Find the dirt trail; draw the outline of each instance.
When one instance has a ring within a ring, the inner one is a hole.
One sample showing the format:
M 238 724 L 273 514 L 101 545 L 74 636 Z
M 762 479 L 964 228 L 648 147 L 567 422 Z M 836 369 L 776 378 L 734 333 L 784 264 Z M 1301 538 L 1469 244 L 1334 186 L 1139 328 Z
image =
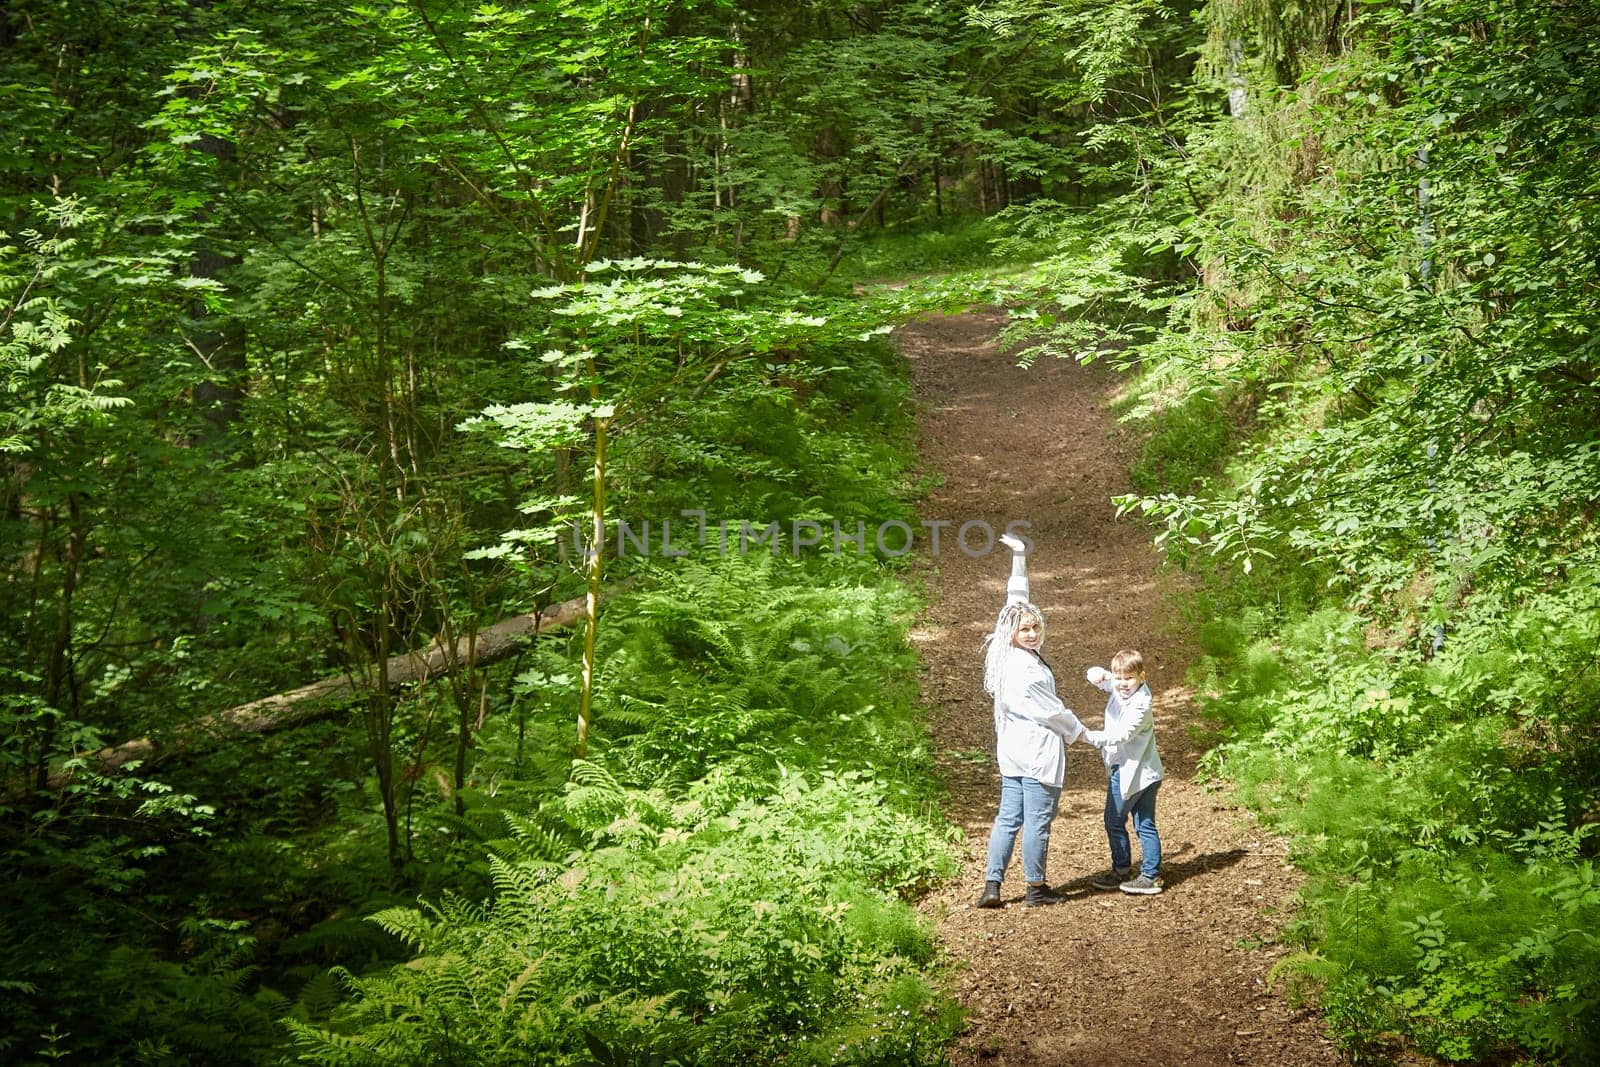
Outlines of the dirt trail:
M 922 693 L 950 797 L 948 814 L 965 834 L 963 876 L 923 902 L 957 968 L 957 989 L 970 1023 L 950 1051 L 953 1065 L 1059 1066 L 1131 1063 L 1209 1067 L 1222 1064 L 1333 1065 L 1341 1063 L 1313 1013 L 1293 1010 L 1265 981 L 1270 968 L 1289 949 L 1272 941 L 1296 882 L 1280 842 L 1194 780 L 1198 750 L 1188 728 L 1196 713 L 1184 678 L 1195 649 L 1167 613 L 1147 529 L 1115 517 L 1111 496 L 1125 490 L 1131 443 L 1107 411 L 1115 373 L 1051 359 L 1023 371 L 993 344 L 1004 314 L 982 312 L 918 320 L 897 333 L 911 367 L 919 404 L 919 442 L 926 473 L 943 476 L 922 504 L 923 518 L 951 520 L 938 555 L 922 565 L 931 603 L 914 634 L 924 666 Z M 1167 774 L 1158 805 L 1167 892 L 1148 898 L 1092 890 L 1088 879 L 1109 865 L 1102 822 L 1104 773 L 1093 749 L 1074 745 L 1050 848 L 1049 881 L 1072 895 L 1058 906 L 1026 909 L 1021 902 L 1020 847 L 1007 873 L 1002 910 L 973 909 L 998 791 L 990 700 L 982 693 L 979 645 L 1004 597 L 1009 561 L 998 552 L 973 560 L 953 546 L 955 526 L 968 519 L 1029 521 L 1036 547 L 1029 564 L 1033 598 L 1047 614 L 1045 655 L 1056 671 L 1059 694 L 1093 728 L 1101 725 L 1104 696 L 1083 680 L 1083 670 L 1125 646 L 1142 649 L 1156 702 L 1157 734 Z

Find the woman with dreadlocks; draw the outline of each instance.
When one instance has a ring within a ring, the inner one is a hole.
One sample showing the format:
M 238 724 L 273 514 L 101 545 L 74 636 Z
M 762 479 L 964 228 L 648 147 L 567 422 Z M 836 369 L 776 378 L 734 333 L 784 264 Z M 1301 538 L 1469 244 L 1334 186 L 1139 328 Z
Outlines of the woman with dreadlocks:
M 1022 858 L 1027 887 L 1023 902 L 1028 906 L 1052 904 L 1065 899 L 1046 884 L 1046 862 L 1050 829 L 1062 791 L 1067 746 L 1086 732 L 1077 717 L 1057 697 L 1053 672 L 1040 654 L 1044 623 L 1041 611 L 1030 601 L 1026 567 L 1026 544 L 1008 533 L 999 539 L 1011 550 L 1012 567 L 1006 602 L 985 642 L 984 689 L 993 696 L 997 760 L 1001 776 L 1000 802 L 989 840 L 984 890 L 975 904 L 979 908 L 1001 908 L 1000 886 L 1011 857 L 1018 829 L 1022 830 Z

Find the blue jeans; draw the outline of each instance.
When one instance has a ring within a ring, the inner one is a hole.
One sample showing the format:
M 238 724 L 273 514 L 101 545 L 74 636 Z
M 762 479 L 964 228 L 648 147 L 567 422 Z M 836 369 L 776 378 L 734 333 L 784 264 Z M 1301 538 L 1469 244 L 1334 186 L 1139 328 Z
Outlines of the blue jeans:
M 1002 776 L 1000 802 L 989 840 L 985 881 L 1000 882 L 1011 857 L 1017 831 L 1022 830 L 1022 858 L 1026 881 L 1031 884 L 1044 882 L 1051 823 L 1055 815 L 1061 792 L 1060 787 L 1047 786 L 1032 778 Z
M 1122 807 L 1118 766 L 1111 770 L 1104 816 L 1113 867 L 1119 871 L 1131 868 L 1131 851 L 1127 820 L 1131 811 L 1135 830 L 1141 845 L 1140 874 L 1153 878 L 1159 874 L 1161 858 L 1161 844 L 1155 821 L 1156 797 L 1160 782 L 1154 782 L 1133 797 L 1126 808 Z

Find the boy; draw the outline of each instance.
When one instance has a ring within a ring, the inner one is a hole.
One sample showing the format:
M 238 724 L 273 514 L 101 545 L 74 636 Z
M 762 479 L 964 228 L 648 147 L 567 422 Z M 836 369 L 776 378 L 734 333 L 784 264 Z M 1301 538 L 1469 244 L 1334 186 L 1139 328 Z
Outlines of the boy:
M 1145 682 L 1143 658 L 1137 650 L 1123 649 L 1112 658 L 1110 671 L 1098 666 L 1087 669 L 1086 681 L 1109 693 L 1103 730 L 1087 730 L 1084 739 L 1099 749 L 1109 773 L 1104 822 L 1111 854 L 1112 868 L 1091 882 L 1097 889 L 1117 889 L 1130 894 L 1151 895 L 1161 893 L 1164 884 L 1160 875 L 1161 845 L 1155 822 L 1156 795 L 1164 773 L 1154 738 L 1151 692 Z M 1131 812 L 1142 850 L 1139 874 L 1133 878 L 1128 820 Z

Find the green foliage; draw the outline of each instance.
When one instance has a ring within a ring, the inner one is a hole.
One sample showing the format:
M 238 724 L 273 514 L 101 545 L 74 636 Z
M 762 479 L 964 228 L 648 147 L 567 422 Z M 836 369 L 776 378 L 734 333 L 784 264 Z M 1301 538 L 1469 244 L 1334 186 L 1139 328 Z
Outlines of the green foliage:
M 1592 561 L 1567 584 L 1541 593 L 1512 610 L 1493 598 L 1478 599 L 1456 622 L 1440 654 L 1425 662 L 1401 649 L 1368 648 L 1362 618 L 1330 608 L 1247 643 L 1225 625 L 1210 631 L 1207 710 L 1232 737 L 1209 758 L 1271 822 L 1294 835 L 1297 863 L 1312 874 L 1298 933 L 1315 951 L 1294 972 L 1318 990 L 1333 1027 L 1353 1049 L 1375 1052 L 1385 1031 L 1400 1031 L 1430 1055 L 1473 1063 L 1512 1047 L 1579 1063 L 1596 1048 L 1594 970 L 1600 945 L 1589 931 L 1600 918 L 1594 884 L 1592 821 L 1596 776 L 1588 737 L 1597 704 L 1592 665 L 1600 624 Z
M 1582 1062 L 1594 1050 L 1592 972 L 1600 946 L 1588 931 L 1597 904 L 1592 861 L 1518 864 L 1484 850 L 1470 850 L 1448 859 L 1432 856 L 1407 858 L 1388 878 L 1357 868 L 1356 875 L 1318 878 L 1304 891 L 1313 918 L 1298 933 L 1320 942 L 1319 955 L 1290 963 L 1284 972 L 1318 983 L 1333 1027 L 1355 1051 L 1371 1054 L 1382 1048 L 1385 1033 L 1404 1032 L 1427 1054 L 1452 1062 L 1480 1062 L 1520 1050 L 1563 1061 Z
M 74 328 L 83 324 L 71 317 L 60 293 L 71 265 L 76 239 L 71 235 L 75 229 L 101 221 L 95 211 L 70 198 L 38 211 L 48 231 L 25 229 L 19 235 L 24 245 L 0 244 L 0 373 L 8 401 L 0 417 L 0 453 L 16 456 L 37 455 L 50 436 L 67 434 L 80 425 L 105 425 L 111 411 L 128 406 L 129 399 L 109 391 L 120 389 L 122 382 L 102 379 L 82 384 L 53 378 L 46 363 L 70 345 Z M 0 243 L 9 239 L 0 231 Z
M 555 543 L 607 429 L 612 517 L 769 523 L 906 520 L 908 394 L 881 332 L 910 315 L 983 301 L 1014 306 L 1021 358 L 1108 359 L 1139 373 L 1128 416 L 1150 428 L 1128 508 L 1155 518 L 1171 556 L 1200 576 L 1201 689 L 1221 744 L 1210 761 L 1292 831 L 1310 871 L 1303 972 L 1349 1048 L 1375 1056 L 1394 1035 L 1445 1059 L 1593 1057 L 1597 601 L 1593 176 L 1599 68 L 1587 5 L 1002 0 L 988 4 L 416 3 L 382 8 L 140 1 L 21 5 L 0 18 L 0 389 L 0 630 L 5 856 L 19 874 L 6 907 L 8 1058 L 270 1059 L 275 1015 L 293 1018 L 308 1058 L 584 1062 L 930 1062 L 953 1021 L 926 981 L 927 939 L 900 902 L 944 869 L 901 633 L 908 607 L 867 557 L 720 558 L 707 537 L 684 559 L 616 560 L 639 584 L 609 605 L 594 677 L 549 639 L 499 671 L 462 671 L 433 689 L 368 685 L 344 721 L 165 774 L 100 775 L 84 754 L 340 669 L 367 680 L 370 662 L 572 594 L 580 550 Z M 571 760 L 573 695 L 594 681 L 593 749 Z M 959 272 L 901 288 L 860 284 L 907 271 Z M 1249 118 L 1221 118 L 1227 90 L 1241 91 Z
M 865 283 L 891 279 L 899 285 L 909 276 L 979 270 L 989 274 L 1030 266 L 1050 250 L 1042 243 L 1018 248 L 1013 230 L 992 217 L 948 221 L 931 226 L 925 223 L 899 224 L 868 233 L 855 248 L 849 262 L 849 272 Z M 1002 255 L 997 255 L 996 242 L 1004 242 Z
M 1241 435 L 1224 404 L 1208 394 L 1196 394 L 1176 404 L 1160 408 L 1142 426 L 1140 454 L 1130 470 L 1135 488 L 1143 492 L 1155 492 L 1161 488 L 1203 485 L 1218 474 L 1223 459 Z
M 757 811 L 748 819 L 785 843 L 773 860 L 837 866 L 817 889 L 772 888 L 806 952 L 774 942 L 738 965 L 794 977 L 789 1006 L 749 1008 L 796 1038 L 790 1058 L 937 1059 L 944 1001 L 925 989 L 926 948 L 895 896 L 916 892 L 944 863 L 927 790 L 927 752 L 911 719 L 902 601 L 862 557 L 715 562 L 702 546 L 681 572 L 638 560 L 641 598 L 607 605 L 595 753 L 575 771 L 570 758 L 572 695 L 582 676 L 556 637 L 496 671 L 460 671 L 426 686 L 384 686 L 370 664 L 575 592 L 577 554 L 552 541 L 581 493 L 598 418 L 613 418 L 611 507 L 634 522 L 699 509 L 737 523 L 910 520 L 904 369 L 877 336 L 908 316 L 991 296 L 966 218 L 1049 189 L 1070 198 L 1078 116 L 1032 106 L 1028 87 L 1055 62 L 1026 44 L 1020 8 L 1001 39 L 954 5 L 596 3 L 356 5 L 90 1 L 9 6 L 0 24 L 0 564 L 4 853 L 17 876 L 6 902 L 8 1060 L 261 1061 L 274 1057 L 276 1015 L 326 1029 L 343 993 L 326 968 L 379 977 L 403 950 L 361 914 L 417 899 L 483 902 L 493 887 L 487 840 L 554 862 L 679 830 L 705 850 L 723 847 L 698 817 L 657 817 L 693 800 L 720 819 L 754 796 L 794 802 L 821 825 L 859 825 L 843 844 Z M 340 672 L 359 689 L 328 723 L 209 752 L 190 724 L 216 712 Z M 657 1038 L 627 1028 L 562 1036 L 577 1056 L 624 1063 Z M 133 737 L 184 760 L 103 775 L 88 754 Z M 891 255 L 861 239 L 900 220 L 934 218 L 951 229 Z M 1108 102 L 1133 50 L 1102 32 L 1086 65 Z M 855 297 L 854 279 L 911 266 L 971 273 Z M 484 414 L 513 448 L 456 428 Z
M 1292 838 L 1297 862 L 1311 874 L 1297 931 L 1307 950 L 1281 970 L 1320 1002 L 1333 1031 L 1355 1059 L 1377 1063 L 1411 1048 L 1447 1061 L 1588 1062 L 1597 1052 L 1592 829 L 1600 802 L 1595 735 L 1597 626 L 1593 343 L 1597 317 L 1590 177 L 1575 161 L 1593 150 L 1594 130 L 1571 120 L 1598 92 L 1593 40 L 1576 9 L 1533 4 L 1275 5 L 1232 1 L 1209 4 L 1200 93 L 1244 89 L 1248 116 L 1194 124 L 1153 202 L 1169 205 L 1161 217 L 1102 236 L 1102 244 L 1161 230 L 1194 277 L 1140 328 L 1133 418 L 1149 429 L 1137 493 L 1120 504 L 1153 519 L 1170 558 L 1201 577 L 1192 611 L 1205 653 L 1194 674 L 1218 745 L 1205 761 Z M 1149 267 L 1123 284 L 1157 311 L 1162 276 Z
M 1563 111 L 1595 88 L 1565 76 L 1591 46 L 1565 15 L 1515 3 L 1498 8 L 1486 40 L 1454 29 L 1479 17 L 1449 5 L 1427 6 L 1419 17 L 1388 10 L 1368 24 L 1367 49 L 1353 52 L 1292 94 L 1263 98 L 1258 155 L 1281 154 L 1269 136 L 1288 129 L 1302 162 L 1267 176 L 1240 174 L 1238 195 L 1217 200 L 1209 224 L 1196 219 L 1194 251 L 1209 275 L 1197 310 L 1222 327 L 1195 343 L 1187 373 L 1216 383 L 1253 383 L 1276 394 L 1258 413 L 1268 432 L 1236 476 L 1231 498 L 1178 494 L 1148 497 L 1141 505 L 1181 536 L 1199 538 L 1219 555 L 1238 560 L 1288 549 L 1336 567 L 1344 584 L 1372 597 L 1392 595 L 1431 554 L 1444 569 L 1471 571 L 1544 558 L 1580 530 L 1598 483 L 1585 417 L 1593 295 L 1569 286 L 1592 245 L 1583 225 L 1581 178 L 1566 163 L 1593 135 L 1569 125 Z M 1428 152 L 1428 235 L 1419 246 L 1414 159 Z M 1503 189 L 1529 196 L 1537 186 L 1542 207 L 1535 214 L 1506 203 Z M 1248 134 L 1236 130 L 1217 152 L 1234 149 Z
M 0 1048 L 12 1062 L 33 1062 L 44 1053 L 47 1032 L 52 1053 L 94 1056 L 102 1031 L 149 1035 L 136 1046 L 136 1062 L 219 1062 L 277 1045 L 274 1003 L 251 992 L 251 941 L 243 922 L 210 915 L 189 914 L 172 932 L 180 948 L 175 958 L 123 933 L 170 899 L 158 873 L 169 855 L 204 846 L 213 829 L 214 809 L 133 767 L 114 777 L 82 772 L 57 792 L 28 790 L 8 797 L 0 843 L 10 877 L 0 892 L 0 959 L 10 980 L 0 987 L 0 1007 L 11 1021 Z M 31 779 L 35 767 L 26 739 L 38 736 L 42 719 L 68 751 L 98 746 L 95 730 L 15 692 L 37 681 L 0 668 L 0 738 L 0 778 L 10 790 Z M 64 916 L 70 917 L 72 937 L 65 936 Z
M 611 612 L 592 759 L 573 762 L 564 786 L 531 808 L 505 807 L 507 830 L 490 862 L 496 892 L 488 905 L 448 897 L 428 910 L 398 909 L 374 918 L 418 953 L 408 966 L 348 980 L 354 998 L 322 1027 L 294 1024 L 305 1059 L 338 1062 L 356 1048 L 374 1062 L 637 1062 L 724 1063 L 734 1058 L 769 1059 L 799 1040 L 804 1061 L 900 1063 L 936 1060 L 952 1024 L 947 1005 L 921 975 L 933 958 L 928 933 L 901 898 L 951 870 L 947 840 L 928 818 L 927 751 L 911 719 L 910 659 L 902 635 L 911 606 L 893 585 L 815 587 L 815 568 L 762 556 L 660 565 L 652 591 L 624 598 Z

